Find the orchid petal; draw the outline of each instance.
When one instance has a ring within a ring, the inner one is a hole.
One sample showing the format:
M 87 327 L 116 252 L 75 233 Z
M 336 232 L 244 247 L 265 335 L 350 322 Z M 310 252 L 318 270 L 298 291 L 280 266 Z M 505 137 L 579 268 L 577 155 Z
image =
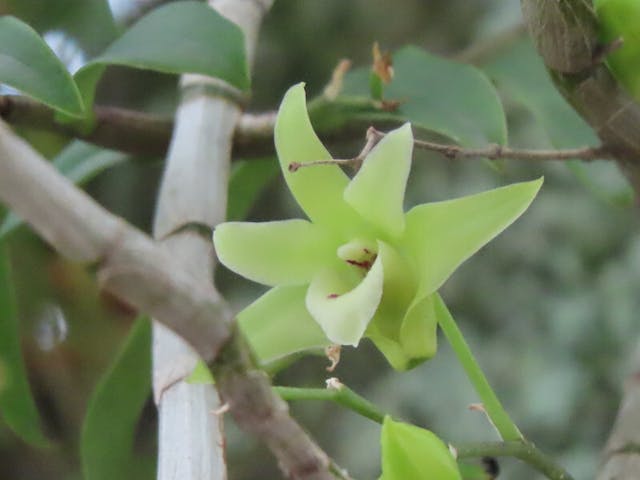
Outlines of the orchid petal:
M 341 265 L 331 268 L 326 268 L 319 272 L 310 284 L 306 298 L 306 306 L 313 317 L 319 324 L 329 339 L 336 344 L 357 346 L 379 305 L 382 295 L 384 273 L 381 258 L 378 257 L 364 278 L 355 288 L 351 288 L 353 283 L 343 269 L 348 268 Z
M 237 315 L 239 325 L 259 359 L 264 364 L 281 358 L 290 354 L 305 350 L 325 347 L 331 343 L 307 310 L 305 304 L 306 286 L 293 286 L 289 287 L 274 287 Z
M 412 275 L 412 271 L 407 262 L 394 248 L 383 242 L 379 242 L 378 255 L 382 260 L 384 271 L 383 296 L 377 311 L 366 332 L 366 336 L 370 338 L 387 359 L 394 369 L 402 371 L 412 368 L 434 355 L 437 347 L 436 331 L 437 327 L 431 299 L 417 290 L 417 279 Z
M 434 311 L 433 294 L 422 298 L 416 296 L 407 310 L 402 321 L 398 321 L 400 317 L 385 316 L 379 313 L 371 323 L 367 331 L 367 337 L 371 339 L 393 368 L 398 371 L 404 371 L 415 367 L 435 355 L 437 348 L 437 318 Z M 395 323 L 395 332 L 383 331 L 384 325 L 391 325 Z
M 366 157 L 359 171 L 346 188 L 344 195 L 346 202 L 352 207 L 365 219 L 388 235 L 395 238 L 401 235 L 405 227 L 403 204 L 406 185 L 410 169 L 413 146 L 413 137 L 410 124 L 405 125 L 387 134 L 373 149 Z
M 407 223 L 403 243 L 415 260 L 421 280 L 420 291 L 422 295 L 427 295 L 437 290 L 459 265 L 492 239 L 519 217 L 531 203 L 542 183 L 542 178 L 536 181 L 519 183 L 481 193 L 452 200 L 416 206 L 407 213 L 406 218 Z
M 434 295 L 423 297 L 417 296 L 408 309 L 402 322 L 400 330 L 400 341 L 404 353 L 408 359 L 407 368 L 412 368 L 435 355 L 437 348 L 437 317 L 434 308 Z
M 335 255 L 336 243 L 325 230 L 307 221 L 298 219 L 292 220 L 259 223 L 241 222 L 230 222 L 221 224 L 215 229 L 213 239 L 218 258 L 227 268 L 251 280 L 268 285 L 292 285 L 309 283 L 316 272 L 327 264 Z
M 301 168 L 294 172 L 289 170 L 290 165 L 296 163 L 301 164 L 323 160 L 331 160 L 331 156 L 319 139 L 314 131 L 307 113 L 304 84 L 299 84 L 290 88 L 285 95 L 278 113 L 274 133 L 275 144 L 282 171 L 289 188 L 299 205 L 313 222 L 328 226 L 337 231 L 352 231 L 353 224 L 358 222 L 358 217 L 343 199 L 343 192 L 349 181 L 347 175 L 336 165 L 321 165 L 305 168 Z

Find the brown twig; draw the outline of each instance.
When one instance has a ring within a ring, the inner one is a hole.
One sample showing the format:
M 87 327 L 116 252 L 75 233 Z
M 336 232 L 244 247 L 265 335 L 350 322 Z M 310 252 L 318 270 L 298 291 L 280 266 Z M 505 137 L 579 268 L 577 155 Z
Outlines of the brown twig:
M 295 172 L 300 168 L 312 166 L 334 164 L 351 166 L 356 170 L 358 169 L 366 157 L 384 135 L 373 127 L 369 127 L 366 133 L 366 144 L 358 155 L 349 159 L 336 159 L 315 161 L 306 163 L 293 162 L 288 166 L 289 172 Z
M 480 148 L 465 148 L 457 145 L 441 144 L 420 140 L 415 140 L 414 145 L 416 148 L 438 152 L 450 159 L 473 158 L 487 158 L 492 160 L 501 159 L 540 161 L 564 161 L 574 159 L 578 159 L 588 161 L 612 158 L 605 146 L 575 148 L 559 150 L 551 149 L 516 149 L 496 144 Z
M 516 149 L 500 145 L 494 144 L 479 148 L 467 148 L 451 144 L 443 144 L 421 140 L 414 140 L 414 148 L 437 152 L 452 160 L 456 160 L 464 158 L 487 158 L 492 160 L 503 159 L 538 161 L 563 161 L 577 159 L 588 161 L 599 159 L 613 159 L 613 155 L 605 146 L 587 147 L 560 150 L 544 149 Z M 304 163 L 292 162 L 289 166 L 289 171 L 294 172 L 300 168 L 321 165 L 346 165 L 359 167 L 366 156 L 372 149 L 387 134 L 370 127 L 367 131 L 367 141 L 361 152 L 353 158 L 345 159 L 322 160 Z
M 94 111 L 96 123 L 90 132 L 84 132 L 77 126 L 70 124 L 63 124 L 56 121 L 54 109 L 26 97 L 6 95 L 0 97 L 0 117 L 12 126 L 35 128 L 84 140 L 102 147 L 142 156 L 163 156 L 166 152 L 173 127 L 173 122 L 171 118 L 114 107 L 95 107 Z
M 172 117 L 115 107 L 103 106 L 94 106 L 95 126 L 87 132 L 72 124 L 63 124 L 56 121 L 54 109 L 24 96 L 6 95 L 0 97 L 0 118 L 15 127 L 34 128 L 86 141 L 101 147 L 144 157 L 162 157 L 166 155 L 174 124 Z M 254 157 L 273 153 L 273 130 L 275 123 L 275 112 L 266 112 L 256 114 L 246 113 L 242 115 L 235 129 L 233 152 L 236 157 L 250 156 Z

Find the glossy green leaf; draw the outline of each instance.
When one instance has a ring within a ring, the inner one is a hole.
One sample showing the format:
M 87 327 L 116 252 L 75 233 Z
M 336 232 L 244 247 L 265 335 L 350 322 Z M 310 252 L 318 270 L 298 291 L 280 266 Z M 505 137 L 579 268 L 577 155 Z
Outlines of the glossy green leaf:
M 367 156 L 358 172 L 346 188 L 344 194 L 345 200 L 365 219 L 391 237 L 398 237 L 403 233 L 405 226 L 403 205 L 406 185 L 411 165 L 413 146 L 413 137 L 410 123 L 387 134 Z
M 83 185 L 105 170 L 126 161 L 130 156 L 116 151 L 103 149 L 81 141 L 73 141 L 61 152 L 52 161 L 53 165 L 64 175 L 71 181 L 77 185 Z M 10 234 L 23 223 L 19 217 L 10 212 L 0 226 L 0 241 Z
M 48 443 L 41 430 L 39 415 L 30 390 L 25 367 L 20 348 L 20 337 L 8 254 L 5 246 L 0 243 L 0 413 L 3 419 L 10 428 L 25 441 L 35 446 L 44 446 Z
M 229 269 L 256 282 L 271 286 L 309 283 L 317 270 L 326 264 L 326 259 L 334 255 L 337 244 L 323 229 L 305 220 L 295 219 L 291 220 L 259 223 L 243 222 L 227 222 L 215 227 L 213 238 L 215 247 L 219 260 Z
M 107 373 L 100 380 L 91 397 L 83 427 L 81 441 L 81 456 L 84 480 L 135 479 L 130 466 L 136 462 L 132 450 L 136 427 L 139 416 L 151 390 L 151 322 L 145 318 L 140 318 L 134 324 L 128 337 Z
M 343 192 L 349 182 L 347 175 L 336 165 L 324 165 L 302 168 L 292 173 L 289 168 L 292 163 L 305 163 L 322 160 L 328 160 L 332 158 L 315 133 L 308 117 L 305 93 L 303 84 L 297 84 L 289 89 L 283 99 L 278 114 L 274 134 L 276 148 L 283 175 L 294 197 L 311 221 L 328 226 L 337 231 L 352 231 L 354 226 L 360 222 L 356 214 L 344 201 Z
M 341 268 L 326 267 L 318 272 L 309 286 L 306 297 L 306 305 L 313 318 L 317 321 L 329 339 L 335 344 L 357 346 L 380 303 L 382 296 L 384 273 L 381 257 L 378 257 L 362 280 L 354 286 L 353 279 L 346 275 Z M 349 266 L 344 269 L 358 268 Z
M 461 476 L 456 462 L 448 448 L 437 436 L 428 430 L 404 423 L 392 421 L 391 417 L 385 416 L 381 434 L 382 460 L 382 475 L 379 480 L 430 479 L 437 480 L 460 480 Z
M 317 322 L 311 317 L 305 305 L 306 286 L 295 286 L 291 287 L 276 287 L 270 290 L 241 312 L 237 316 L 240 327 L 257 355 L 261 363 L 266 364 L 299 351 L 325 347 L 330 343 Z
M 409 46 L 399 50 L 393 55 L 394 69 L 394 79 L 385 89 L 385 98 L 390 101 L 396 100 L 401 102 L 398 110 L 395 114 L 396 118 L 410 121 L 415 128 L 422 128 L 442 134 L 465 146 L 483 146 L 489 143 L 505 144 L 506 140 L 506 122 L 501 102 L 494 88 L 486 76 L 478 69 L 433 55 L 417 47 Z M 368 72 L 357 70 L 345 77 L 345 96 L 352 95 L 368 96 Z
M 492 58 L 491 62 L 483 66 L 484 69 L 511 98 L 531 111 L 537 120 L 546 131 L 553 145 L 557 148 L 568 148 L 598 143 L 597 137 L 589 127 L 556 90 L 542 61 L 528 39 L 524 39 L 514 44 L 511 48 Z
M 265 159 L 234 162 L 229 181 L 228 194 L 227 217 L 227 221 L 235 221 L 244 220 L 258 197 L 271 180 L 273 180 L 279 172 L 278 162 L 272 158 Z
M 66 68 L 49 47 L 33 29 L 14 17 L 6 16 L 0 18 L 0 82 L 22 91 L 23 93 L 64 113 L 73 116 L 83 115 L 84 109 L 79 90 Z
M 39 32 L 58 31 L 70 36 L 80 44 L 82 50 L 90 54 L 96 54 L 109 44 L 116 36 L 118 32 L 110 9 L 108 0 L 55 0 L 55 2 L 36 0 L 4 0 L 2 5 L 8 8 L 6 12 L 19 18 Z
M 168 4 L 153 10 L 141 19 L 114 42 L 99 56 L 91 61 L 75 75 L 87 107 L 92 106 L 96 85 L 106 65 L 118 65 L 175 74 L 190 73 L 197 73 L 219 78 L 244 91 L 249 88 L 249 79 L 243 34 L 237 26 L 204 3 L 193 1 L 182 1 Z
M 404 242 L 416 260 L 416 267 L 420 276 L 420 291 L 425 295 L 436 291 L 458 266 L 507 227 L 524 212 L 533 200 L 542 184 L 542 179 L 534 181 L 519 183 L 481 193 L 447 201 L 432 203 L 416 206 L 406 214 L 407 226 Z

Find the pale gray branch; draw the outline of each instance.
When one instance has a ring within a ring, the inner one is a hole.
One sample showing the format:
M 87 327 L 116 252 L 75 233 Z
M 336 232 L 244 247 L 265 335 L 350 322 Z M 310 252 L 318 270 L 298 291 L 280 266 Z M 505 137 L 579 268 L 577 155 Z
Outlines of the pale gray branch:
M 152 314 L 188 341 L 203 358 L 211 360 L 229 337 L 230 313 L 225 303 L 213 297 L 211 287 L 201 283 L 146 236 L 102 208 L 85 193 L 76 188 L 26 143 L 1 122 L 0 127 L 0 199 L 25 220 L 43 237 L 65 256 L 74 261 L 97 265 L 99 278 L 104 287 L 140 310 Z
M 209 360 L 213 358 L 218 390 L 239 425 L 269 445 L 283 470 L 292 478 L 319 480 L 331 479 L 330 462 L 326 455 L 288 414 L 286 404 L 272 392 L 266 375 L 255 366 L 242 336 L 236 332 L 226 305 L 214 295 L 210 286 L 199 282 L 178 259 L 172 257 L 145 235 L 108 212 L 67 180 L 25 142 L 14 134 L 4 123 L 0 123 L 0 200 L 11 208 L 56 248 L 70 259 L 95 264 L 103 287 L 124 301 L 153 316 L 184 338 L 202 358 Z
M 596 480 L 633 480 L 637 478 L 640 471 L 640 351 L 637 351 L 633 362 L 632 371 L 628 378 L 625 386 L 624 395 L 620 405 L 617 417 L 605 449 L 603 462 Z
M 214 255 L 211 239 L 203 237 L 196 232 L 181 227 L 194 223 L 208 225 L 211 229 L 225 219 L 228 183 L 233 135 L 241 113 L 240 105 L 235 101 L 243 94 L 221 80 L 200 75 L 182 75 L 181 80 L 181 101 L 176 112 L 175 122 L 159 195 L 153 229 L 155 237 L 160 239 L 171 254 L 181 259 L 200 282 L 210 286 L 213 291 Z M 183 339 L 160 325 L 154 325 L 153 358 L 155 397 L 159 412 L 158 480 L 226 480 L 225 446 L 222 417 L 211 413 L 220 409 L 220 400 L 213 385 L 191 385 L 186 382 L 198 359 Z M 238 0 L 231 1 L 210 0 L 209 5 L 238 25 L 244 33 L 247 56 L 252 57 L 262 17 L 272 1 Z

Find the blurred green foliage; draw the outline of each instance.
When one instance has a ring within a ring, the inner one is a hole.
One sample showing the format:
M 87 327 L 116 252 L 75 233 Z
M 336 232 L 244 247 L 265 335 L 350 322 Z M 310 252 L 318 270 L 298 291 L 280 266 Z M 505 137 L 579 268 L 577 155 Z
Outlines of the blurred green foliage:
M 418 151 L 407 191 L 407 206 L 472 193 L 506 183 L 545 175 L 545 187 L 524 218 L 466 263 L 447 283 L 441 292 L 510 414 L 526 435 L 542 449 L 551 453 L 579 479 L 592 476 L 616 411 L 630 355 L 636 348 L 640 253 L 637 213 L 610 200 L 626 192 L 625 183 L 613 165 L 601 162 L 580 165 L 580 177 L 562 163 L 503 162 L 497 170 L 475 160 L 455 162 Z M 78 442 L 89 396 L 127 334 L 135 316 L 123 305 L 98 291 L 90 272 L 62 260 L 25 227 L 9 237 L 24 356 L 35 397 L 52 449 L 40 450 L 27 446 L 0 422 L 0 479 L 81 479 Z M 438 55 L 451 56 L 510 28 L 520 20 L 517 0 L 399 0 L 392 5 L 382 0 L 277 1 L 265 21 L 254 68 L 251 110 L 273 109 L 289 86 L 304 79 L 310 98 L 321 91 L 340 58 L 349 57 L 359 66 L 368 66 L 373 40 L 392 50 L 411 43 Z M 483 416 L 466 408 L 477 399 L 445 341 L 434 360 L 406 374 L 393 373 L 378 353 L 366 343 L 356 352 L 346 348 L 335 376 L 392 415 L 430 429 L 447 441 L 492 440 L 497 436 Z M 524 39 L 483 53 L 485 72 L 496 82 L 508 115 L 510 145 L 530 147 L 581 146 L 591 140 L 556 94 L 544 87 L 544 72 Z M 379 476 L 379 426 L 331 404 L 295 403 L 292 411 L 330 453 L 358 479 Z M 68 33 L 87 59 L 100 53 L 123 26 L 115 25 L 102 0 L 68 0 L 53 2 L 0 0 L 0 12 L 17 14 L 40 32 L 57 31 Z M 85 188 L 106 207 L 144 229 L 149 229 L 161 167 L 158 162 L 124 162 L 93 179 Z M 170 114 L 177 101 L 175 76 L 111 68 L 98 87 L 97 102 Z M 230 478 L 279 478 L 278 470 L 267 449 L 228 426 Z M 251 219 L 264 220 L 300 216 L 279 178 L 271 183 L 250 211 Z M 327 375 L 324 358 L 305 358 L 276 377 L 277 384 L 321 387 Z M 139 463 L 152 463 L 155 445 L 155 414 L 149 400 L 140 420 L 134 446 Z M 217 281 L 236 309 L 254 299 L 261 288 L 220 270 Z M 539 477 L 516 461 L 504 460 L 502 478 L 534 479 Z M 25 131 L 41 151 L 56 153 L 64 139 Z M 352 156 L 363 144 L 364 135 L 329 146 L 337 156 Z

